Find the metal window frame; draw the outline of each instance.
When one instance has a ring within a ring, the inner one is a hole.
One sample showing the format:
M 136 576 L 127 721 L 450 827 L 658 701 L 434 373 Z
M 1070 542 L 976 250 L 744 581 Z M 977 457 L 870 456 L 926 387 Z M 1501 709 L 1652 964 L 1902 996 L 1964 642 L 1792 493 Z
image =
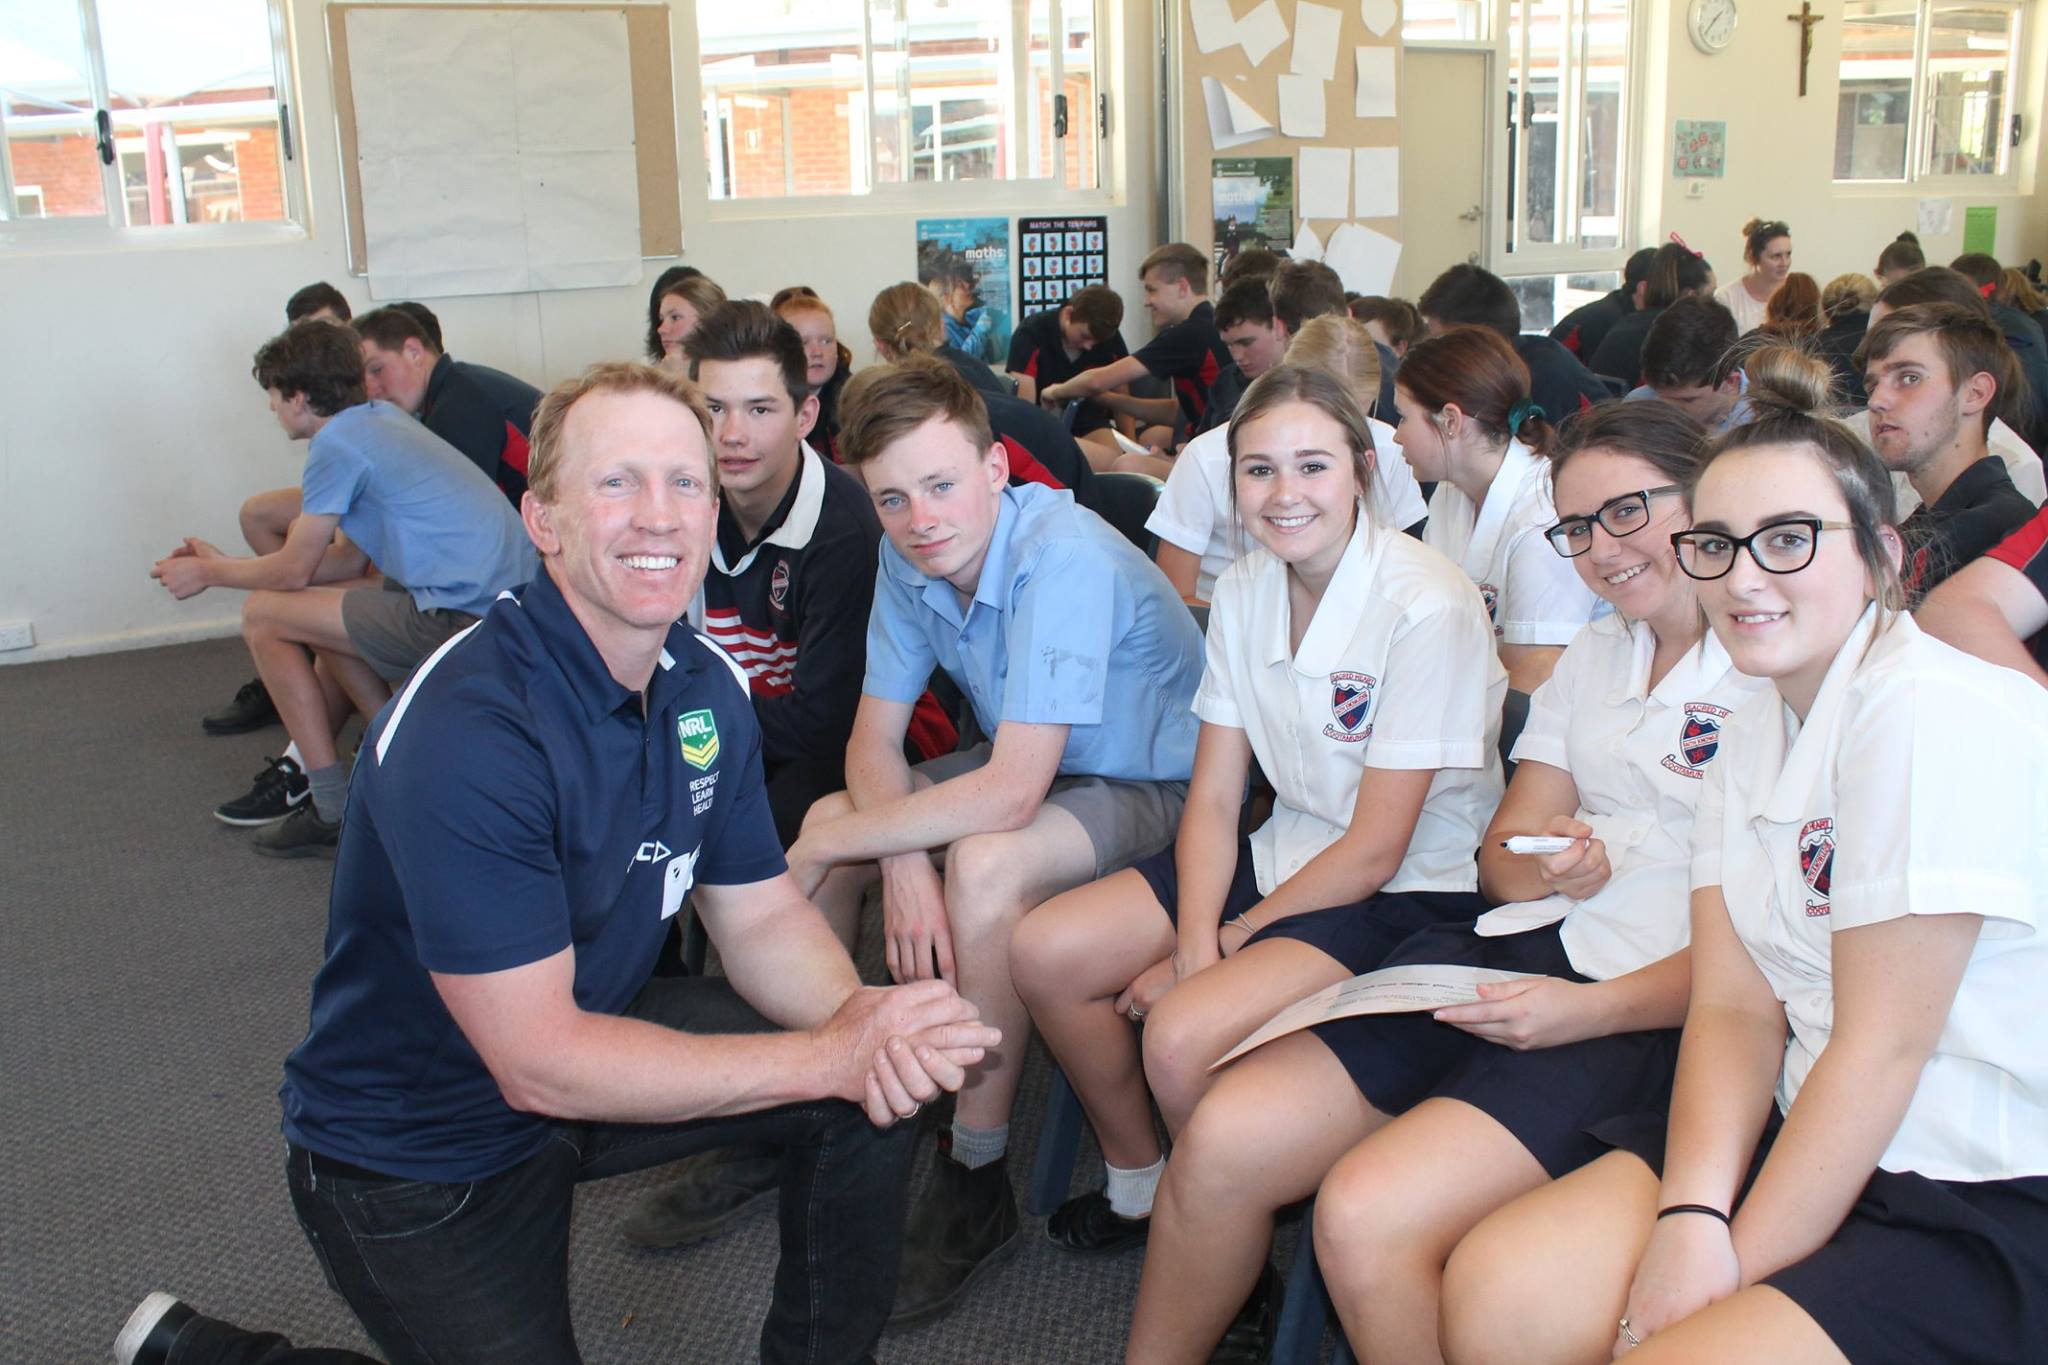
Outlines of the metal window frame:
M 1490 269 L 1504 276 L 1569 275 L 1619 269 L 1628 256 L 1629 225 L 1635 221 L 1641 177 L 1636 161 L 1640 134 L 1635 125 L 1641 90 L 1646 22 L 1641 0 L 1626 0 L 1626 27 L 1615 165 L 1617 242 L 1613 247 L 1583 248 L 1582 188 L 1586 139 L 1586 96 L 1593 0 L 1562 0 L 1562 16 L 1566 29 L 1558 46 L 1558 142 L 1560 166 L 1556 242 L 1533 243 L 1518 241 L 1527 221 L 1526 204 L 1529 186 L 1528 90 L 1510 102 L 1507 89 L 1519 70 L 1526 84 L 1530 63 L 1534 0 L 1495 0 L 1491 10 L 1497 28 L 1493 45 L 1505 67 L 1497 89 L 1506 112 L 1493 120 L 1503 129 L 1509 116 L 1518 121 L 1511 138 L 1512 157 L 1503 158 L 1502 178 L 1496 182 L 1498 206 L 1489 216 L 1486 253 Z
M 1930 171 L 1934 125 L 1929 64 L 1935 0 L 1914 0 L 1915 17 L 1908 106 L 1906 163 L 1903 177 L 1831 179 L 1830 184 L 1841 188 L 1877 190 L 1919 186 L 1961 192 L 1972 189 L 1997 193 L 2017 193 L 2020 181 L 2020 163 L 2008 140 L 2003 146 L 2005 170 L 1991 175 L 1963 175 Z M 2022 111 L 2018 109 L 2026 32 L 2027 0 L 1953 0 L 1958 5 L 2008 12 L 2008 44 L 2005 56 L 2005 106 L 2001 116 L 2008 121 Z M 1839 89 L 1840 59 L 1835 70 Z M 1838 103 L 1837 132 L 1841 126 Z

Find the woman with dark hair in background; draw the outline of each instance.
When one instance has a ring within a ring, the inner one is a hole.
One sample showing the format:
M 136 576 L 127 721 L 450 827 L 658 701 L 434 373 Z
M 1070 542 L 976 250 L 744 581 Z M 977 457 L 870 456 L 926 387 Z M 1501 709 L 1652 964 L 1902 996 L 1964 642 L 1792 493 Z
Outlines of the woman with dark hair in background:
M 1689 294 L 1709 292 L 1714 274 L 1706 259 L 1679 243 L 1669 242 L 1657 248 L 1645 282 L 1643 307 L 1616 320 L 1607 330 L 1588 365 L 1596 374 L 1622 379 L 1632 389 L 1641 383 L 1641 352 L 1653 323 L 1666 307 Z
M 1739 333 L 1747 333 L 1764 323 L 1767 303 L 1791 269 L 1792 245 L 1789 226 L 1783 221 L 1754 218 L 1744 225 L 1744 260 L 1750 267 L 1749 272 L 1721 287 L 1714 296 L 1735 316 Z
M 1916 235 L 1910 231 L 1901 233 L 1880 252 L 1874 272 L 1880 286 L 1887 286 L 1926 266 L 1926 259 Z
M 687 376 L 689 363 L 682 344 L 700 321 L 726 300 L 725 292 L 695 267 L 677 266 L 663 271 L 650 294 L 646 350 L 649 360 L 666 370 Z

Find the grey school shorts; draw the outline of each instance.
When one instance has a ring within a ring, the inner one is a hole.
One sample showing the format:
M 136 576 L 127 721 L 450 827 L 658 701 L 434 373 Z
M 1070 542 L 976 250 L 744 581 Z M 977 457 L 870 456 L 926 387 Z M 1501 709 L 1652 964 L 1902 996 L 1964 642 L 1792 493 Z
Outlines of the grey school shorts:
M 385 680 L 394 684 L 404 679 L 423 660 L 449 638 L 480 619 L 465 612 L 442 608 L 420 610 L 406 587 L 386 575 L 380 586 L 351 589 L 342 596 L 342 612 L 345 631 L 356 652 Z
M 1089 835 L 1095 854 L 1095 878 L 1106 876 L 1170 845 L 1174 841 L 1189 785 L 1179 781 L 1131 781 L 1086 775 L 1061 775 L 1052 783 L 1045 801 L 1072 814 Z M 914 770 L 937 784 L 984 766 L 992 754 L 992 742 L 986 742 L 915 765 Z

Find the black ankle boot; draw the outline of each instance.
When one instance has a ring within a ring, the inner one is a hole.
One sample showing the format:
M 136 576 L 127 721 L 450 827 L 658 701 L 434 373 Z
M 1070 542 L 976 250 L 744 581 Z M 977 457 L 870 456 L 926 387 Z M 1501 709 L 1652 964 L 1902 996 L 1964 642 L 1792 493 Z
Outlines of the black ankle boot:
M 909 1215 L 895 1305 L 888 1325 L 897 1329 L 942 1317 L 960 1300 L 976 1278 L 1015 1248 L 1021 1222 L 1007 1173 L 1006 1157 L 971 1171 L 952 1159 L 943 1142 L 930 1179 Z

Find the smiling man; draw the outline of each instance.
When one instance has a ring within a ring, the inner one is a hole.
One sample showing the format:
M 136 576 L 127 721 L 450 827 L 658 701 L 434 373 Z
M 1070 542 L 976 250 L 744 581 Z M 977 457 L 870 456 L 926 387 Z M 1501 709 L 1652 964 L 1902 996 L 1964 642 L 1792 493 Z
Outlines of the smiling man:
M 708 412 L 686 382 L 645 366 L 613 363 L 557 388 L 540 406 L 523 519 L 545 571 L 427 662 L 368 732 L 332 890 L 326 961 L 313 985 L 310 1030 L 286 1062 L 282 1099 L 293 1207 L 331 1282 L 392 1359 L 461 1362 L 555 1362 L 577 1359 L 566 1284 L 573 1187 L 739 1140 L 771 1140 L 783 1151 L 784 1242 L 760 1349 L 765 1363 L 865 1361 L 888 1311 L 900 1245 L 910 1143 L 894 1126 L 999 1040 L 943 982 L 863 990 L 841 945 L 789 877 L 767 813 L 757 727 L 742 670 L 678 618 L 699 589 L 718 518 Z M 285 1345 L 196 1314 L 167 1295 L 151 1295 L 121 1335 L 117 1360 L 173 1363 L 268 1359 Z M 727 976 L 649 979 L 659 945 L 687 895 L 719 947 Z

